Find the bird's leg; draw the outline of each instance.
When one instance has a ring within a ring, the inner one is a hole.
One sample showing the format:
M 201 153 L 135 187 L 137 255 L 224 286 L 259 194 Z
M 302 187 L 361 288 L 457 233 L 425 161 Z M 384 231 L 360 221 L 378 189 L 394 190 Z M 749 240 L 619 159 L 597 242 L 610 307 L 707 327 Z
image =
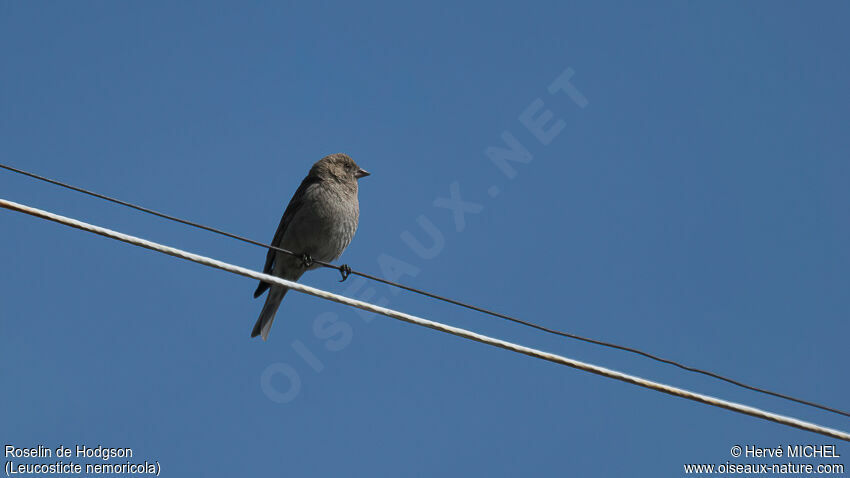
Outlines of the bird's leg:
M 301 256 L 302 264 L 305 268 L 309 268 L 313 264 L 313 260 L 311 256 L 307 253 L 305 253 Z
M 338 282 L 343 282 L 348 278 L 352 271 L 350 267 L 347 264 L 343 264 L 339 269 L 340 272 L 342 277 L 340 281 Z

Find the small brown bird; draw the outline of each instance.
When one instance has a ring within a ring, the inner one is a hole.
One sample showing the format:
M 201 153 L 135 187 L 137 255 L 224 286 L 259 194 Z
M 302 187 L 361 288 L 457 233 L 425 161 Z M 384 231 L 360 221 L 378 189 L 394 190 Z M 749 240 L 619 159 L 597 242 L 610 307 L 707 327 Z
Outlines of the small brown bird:
M 358 179 L 371 174 L 360 168 L 348 155 L 339 153 L 326 156 L 314 164 L 288 204 L 272 241 L 272 245 L 301 255 L 298 257 L 269 249 L 263 272 L 296 282 L 306 270 L 317 268 L 319 264 L 310 264 L 311 260 L 330 262 L 338 258 L 350 243 L 357 229 L 359 216 L 358 191 Z M 266 290 L 270 289 L 261 313 L 252 331 L 252 337 L 260 335 L 267 340 L 277 309 L 288 289 L 261 282 L 254 293 L 256 299 Z

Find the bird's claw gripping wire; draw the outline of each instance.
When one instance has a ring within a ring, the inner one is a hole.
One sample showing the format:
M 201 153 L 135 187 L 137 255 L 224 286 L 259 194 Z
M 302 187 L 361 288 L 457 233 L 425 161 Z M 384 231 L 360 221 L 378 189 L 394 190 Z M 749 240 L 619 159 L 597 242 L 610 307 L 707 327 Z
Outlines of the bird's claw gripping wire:
M 338 282 L 343 282 L 348 278 L 352 271 L 350 267 L 346 264 L 344 264 L 338 268 L 340 272 L 342 277 L 340 281 Z
M 306 268 L 310 268 L 313 264 L 313 260 L 312 258 L 309 254 L 305 253 L 301 256 L 302 265 Z

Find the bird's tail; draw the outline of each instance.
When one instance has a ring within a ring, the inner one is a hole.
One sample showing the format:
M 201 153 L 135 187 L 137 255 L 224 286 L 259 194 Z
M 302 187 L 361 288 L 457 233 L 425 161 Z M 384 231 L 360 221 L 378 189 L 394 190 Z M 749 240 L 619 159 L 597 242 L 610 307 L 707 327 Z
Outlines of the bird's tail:
M 259 317 L 256 322 L 252 332 L 251 337 L 262 336 L 263 340 L 267 339 L 277 311 L 282 300 L 289 289 L 284 287 L 273 286 L 271 287 Z

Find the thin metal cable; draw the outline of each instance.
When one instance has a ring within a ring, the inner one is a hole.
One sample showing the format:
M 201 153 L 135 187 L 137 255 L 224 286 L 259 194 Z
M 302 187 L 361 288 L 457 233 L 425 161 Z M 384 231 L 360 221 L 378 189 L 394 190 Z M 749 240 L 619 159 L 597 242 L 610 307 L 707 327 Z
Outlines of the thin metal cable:
M 372 304 L 248 269 L 153 242 L 6 200 L 0 198 L 0 207 L 24 213 L 179 258 L 291 289 L 320 298 L 355 307 L 363 310 L 507 350 L 581 370 L 682 398 L 729 410 L 834 438 L 850 442 L 850 433 L 822 426 L 795 418 L 777 414 L 738 403 L 720 399 L 587 363 L 494 338 L 463 329 Z
M 186 225 L 194 227 L 248 243 L 261 247 L 271 249 L 291 255 L 300 257 L 301 255 L 278 247 L 266 244 L 197 223 L 166 214 L 144 207 L 75 186 L 19 169 L 0 163 L 1 168 L 23 175 L 94 197 L 124 206 L 149 214 Z M 327 267 L 339 270 L 342 266 L 337 266 L 322 261 L 314 260 L 311 262 Z
M 553 329 L 504 314 L 418 289 L 349 268 L 348 272 L 352 274 L 471 310 L 503 319 L 551 334 L 623 351 L 635 354 L 691 372 L 711 377 L 742 388 L 830 412 L 850 418 L 850 412 L 754 386 L 726 377 L 710 371 L 689 366 L 633 348 Z M 166 219 L 221 235 L 257 246 L 285 253 L 297 257 L 302 255 L 274 246 L 270 245 L 214 228 L 166 214 L 98 193 L 19 169 L 0 163 L 1 168 L 42 181 L 121 205 Z M 339 266 L 322 261 L 312 260 L 316 264 L 343 272 L 346 266 Z

